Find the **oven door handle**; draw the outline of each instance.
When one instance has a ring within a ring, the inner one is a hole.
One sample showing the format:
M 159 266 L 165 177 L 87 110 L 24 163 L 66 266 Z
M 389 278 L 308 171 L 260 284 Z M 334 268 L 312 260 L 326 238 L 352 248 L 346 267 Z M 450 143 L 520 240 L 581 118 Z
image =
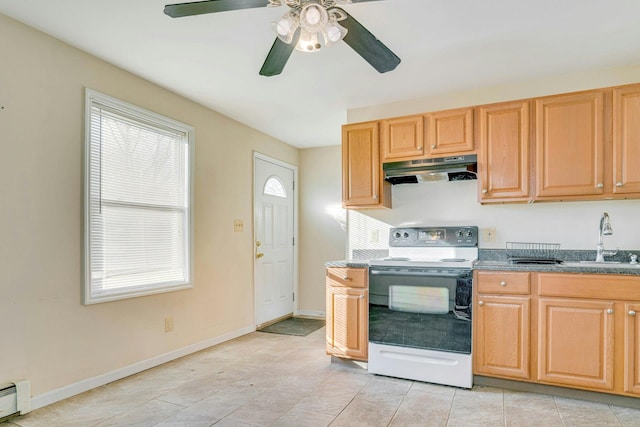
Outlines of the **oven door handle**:
M 405 271 L 390 271 L 374 270 L 370 270 L 370 275 L 377 275 L 400 276 L 409 276 L 432 277 L 462 277 L 469 273 L 466 272 L 454 273 L 421 272 Z

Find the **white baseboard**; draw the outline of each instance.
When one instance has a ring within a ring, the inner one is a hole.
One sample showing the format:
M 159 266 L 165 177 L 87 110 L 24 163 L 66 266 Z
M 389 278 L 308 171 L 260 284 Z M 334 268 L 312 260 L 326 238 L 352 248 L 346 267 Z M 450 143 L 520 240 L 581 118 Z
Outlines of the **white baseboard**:
M 255 326 L 248 326 L 223 335 L 200 342 L 129 365 L 107 373 L 90 378 L 35 396 L 31 397 L 31 410 L 35 410 L 70 397 L 143 371 L 190 354 L 255 331 Z
M 325 318 L 325 312 L 321 311 L 307 310 L 296 310 L 295 315 L 298 316 L 303 316 L 319 318 Z

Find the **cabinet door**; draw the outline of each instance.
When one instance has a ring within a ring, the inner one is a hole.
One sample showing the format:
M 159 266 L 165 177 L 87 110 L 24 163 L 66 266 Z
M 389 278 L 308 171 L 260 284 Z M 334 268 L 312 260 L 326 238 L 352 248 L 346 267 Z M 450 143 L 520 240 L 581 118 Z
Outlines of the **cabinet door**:
M 613 96 L 613 159 L 614 163 L 613 172 L 613 192 L 619 194 L 640 193 L 640 147 L 640 85 L 614 89 Z
M 424 146 L 424 116 L 415 116 L 403 117 L 381 121 L 381 136 L 383 156 L 383 161 L 395 161 L 423 157 L 425 153 Z
M 348 207 L 390 207 L 390 197 L 385 197 L 381 172 L 381 165 L 379 153 L 378 122 L 371 122 L 342 126 L 342 158 L 343 180 L 343 206 Z
M 631 393 L 640 394 L 640 303 L 625 304 L 625 332 L 624 337 L 625 341 L 624 346 L 624 391 Z
M 524 379 L 528 379 L 530 375 L 530 297 L 489 296 L 480 294 L 474 312 L 474 324 L 475 334 L 473 339 L 474 369 L 474 374 L 485 374 Z
M 538 352 L 538 380 L 548 383 L 608 390 L 613 390 L 614 344 L 614 303 L 605 301 L 569 299 L 541 298 L 539 302 Z
M 327 353 L 337 356 L 363 360 L 367 360 L 368 352 L 368 294 L 366 289 L 357 288 L 326 286 L 326 319 Z
M 536 99 L 536 196 L 548 197 L 602 195 L 604 190 L 603 90 L 579 94 Z
M 428 152 L 430 156 L 462 153 L 469 152 L 474 150 L 473 132 L 473 108 L 459 109 L 427 114 L 428 128 Z
M 530 156 L 529 129 L 529 101 L 519 102 L 483 107 L 479 108 L 480 134 L 479 171 L 480 198 L 481 202 L 496 200 L 525 200 L 529 198 L 529 160 Z

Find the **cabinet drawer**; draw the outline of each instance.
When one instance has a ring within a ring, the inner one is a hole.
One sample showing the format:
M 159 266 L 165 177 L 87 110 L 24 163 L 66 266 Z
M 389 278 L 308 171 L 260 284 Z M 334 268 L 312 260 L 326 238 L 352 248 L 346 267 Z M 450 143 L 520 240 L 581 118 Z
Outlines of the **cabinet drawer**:
M 538 294 L 542 296 L 599 299 L 635 301 L 640 301 L 640 276 L 621 276 L 601 274 L 585 274 L 539 273 L 537 277 L 538 289 Z
M 498 272 L 476 271 L 476 281 L 475 285 L 478 293 L 503 294 L 521 294 L 523 295 L 530 294 L 530 273 L 526 272 Z
M 350 287 L 367 288 L 368 270 L 365 268 L 352 268 L 330 267 L 327 270 L 327 277 L 331 282 L 331 286 L 343 286 Z

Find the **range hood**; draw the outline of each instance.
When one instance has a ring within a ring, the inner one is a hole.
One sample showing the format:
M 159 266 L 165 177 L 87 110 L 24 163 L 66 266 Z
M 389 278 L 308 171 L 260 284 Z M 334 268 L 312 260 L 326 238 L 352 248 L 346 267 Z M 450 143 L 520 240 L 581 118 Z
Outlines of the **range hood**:
M 456 181 L 476 179 L 477 165 L 477 155 L 473 154 L 471 155 L 451 156 L 445 157 L 415 160 L 399 162 L 383 163 L 383 171 L 385 176 L 385 180 L 394 185 L 396 184 L 413 183 L 435 181 Z

